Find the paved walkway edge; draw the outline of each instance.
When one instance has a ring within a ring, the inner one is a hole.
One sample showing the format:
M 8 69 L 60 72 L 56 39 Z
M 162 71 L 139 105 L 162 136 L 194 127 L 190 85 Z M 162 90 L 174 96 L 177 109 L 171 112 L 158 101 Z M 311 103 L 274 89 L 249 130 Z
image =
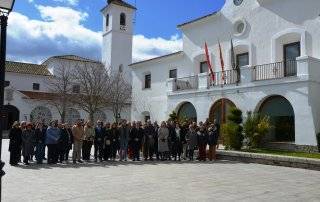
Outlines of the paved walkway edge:
M 219 159 L 226 160 L 238 161 L 250 163 L 254 163 L 270 165 L 289 167 L 307 169 L 320 171 L 320 160 L 316 159 L 307 158 L 293 157 L 275 155 L 267 154 L 261 154 L 245 152 L 233 151 L 218 150 L 217 152 L 218 156 Z

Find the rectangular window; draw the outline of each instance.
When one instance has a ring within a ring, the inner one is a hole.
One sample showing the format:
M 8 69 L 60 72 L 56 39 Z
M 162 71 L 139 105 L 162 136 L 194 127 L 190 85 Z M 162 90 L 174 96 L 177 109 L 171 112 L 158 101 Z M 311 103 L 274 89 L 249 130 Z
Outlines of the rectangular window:
M 203 73 L 208 72 L 208 65 L 207 61 L 203 61 L 205 62 L 200 62 L 200 73 Z
M 73 85 L 72 90 L 72 92 L 77 94 L 80 93 L 80 85 Z
M 236 62 L 238 67 L 241 67 L 249 65 L 249 54 L 247 51 L 246 53 L 238 54 L 236 56 Z
M 177 78 L 177 69 L 173 69 L 169 71 L 169 78 Z
M 33 90 L 40 90 L 40 84 L 38 83 L 33 83 Z
M 146 89 L 150 89 L 151 87 L 151 74 L 147 74 L 146 76 L 145 74 L 145 83 L 144 88 Z

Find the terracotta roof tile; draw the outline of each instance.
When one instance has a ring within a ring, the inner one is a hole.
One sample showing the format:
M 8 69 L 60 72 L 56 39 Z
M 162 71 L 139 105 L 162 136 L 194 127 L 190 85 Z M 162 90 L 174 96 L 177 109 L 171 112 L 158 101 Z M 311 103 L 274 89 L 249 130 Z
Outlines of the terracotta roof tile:
M 6 72 L 11 72 L 15 73 L 28 74 L 37 75 L 50 76 L 52 75 L 48 69 L 47 66 L 43 65 L 34 64 L 28 63 L 15 62 L 11 61 L 7 61 L 6 64 Z
M 40 92 L 30 91 L 19 91 L 23 94 L 30 99 L 41 100 L 52 100 L 56 95 L 53 93 Z

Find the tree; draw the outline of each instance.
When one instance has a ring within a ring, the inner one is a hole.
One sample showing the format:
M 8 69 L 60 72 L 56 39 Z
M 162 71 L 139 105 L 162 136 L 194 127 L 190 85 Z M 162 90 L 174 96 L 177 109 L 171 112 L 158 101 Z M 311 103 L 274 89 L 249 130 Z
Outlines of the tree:
M 230 112 L 227 117 L 227 123 L 222 126 L 222 129 L 224 138 L 224 142 L 226 149 L 232 148 L 230 149 L 240 150 L 242 146 L 243 141 L 243 137 L 242 133 L 243 129 L 242 124 L 243 119 L 242 116 L 242 112 L 241 110 L 236 108 L 232 108 L 230 111 Z
M 105 93 L 106 98 L 104 99 L 108 100 L 111 106 L 113 114 L 115 118 L 116 122 L 118 122 L 120 117 L 119 116 L 125 107 L 129 105 L 131 101 L 131 97 L 132 89 L 131 85 L 127 82 L 122 72 L 115 72 L 110 75 L 110 86 L 109 91 L 106 95 Z
M 110 101 L 106 95 L 109 93 L 110 86 L 110 79 L 108 71 L 104 67 L 102 63 L 94 62 L 82 62 L 77 63 L 72 72 L 72 77 L 74 82 L 79 85 L 80 89 L 79 93 L 75 93 L 70 96 L 70 101 L 89 114 L 89 120 L 94 122 L 94 114 L 101 109 L 107 106 Z
M 54 75 L 50 77 L 48 77 L 46 81 L 50 94 L 50 98 L 47 99 L 48 104 L 54 106 L 57 110 L 63 123 L 65 122 L 66 112 L 70 104 L 70 100 L 69 99 L 73 84 L 72 79 L 72 73 L 71 75 L 72 66 L 70 62 L 68 61 L 57 61 L 54 65 Z
M 265 136 L 270 130 L 272 128 L 269 117 L 267 116 L 261 116 L 261 115 L 257 113 L 247 112 L 247 118 L 243 125 L 244 125 L 244 133 L 245 137 L 248 141 L 248 147 L 251 148 L 255 148 L 259 147 L 262 141 Z

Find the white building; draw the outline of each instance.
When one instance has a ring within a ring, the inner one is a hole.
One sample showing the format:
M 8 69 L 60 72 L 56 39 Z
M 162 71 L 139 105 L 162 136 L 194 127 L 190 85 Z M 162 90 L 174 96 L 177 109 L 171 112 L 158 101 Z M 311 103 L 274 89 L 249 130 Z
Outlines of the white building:
M 6 69 L 6 79 L 8 87 L 5 88 L 5 99 L 6 119 L 3 118 L 5 129 L 9 129 L 13 122 L 17 120 L 23 121 L 42 122 L 48 123 L 52 120 L 60 120 L 60 115 L 58 109 L 50 101 L 54 94 L 50 92 L 50 79 L 54 75 L 58 74 L 55 69 L 61 65 L 64 65 L 69 68 L 77 67 L 77 65 L 87 62 L 91 63 L 93 65 L 101 65 L 100 62 L 87 59 L 71 55 L 67 55 L 63 56 L 55 56 L 48 59 L 41 65 L 16 62 L 7 62 Z M 88 119 L 88 113 L 76 106 L 72 106 L 67 108 L 65 121 L 68 123 L 73 124 L 79 119 Z M 95 115 L 95 119 L 107 122 L 113 122 L 115 118 L 111 109 L 106 108 L 98 111 Z M 121 114 L 121 118 L 128 119 L 130 118 L 130 107 L 128 106 Z M 74 84 L 72 87 L 72 93 L 79 93 L 80 89 L 80 85 Z
M 320 107 L 319 103 L 320 87 L 320 0 L 226 0 L 222 10 L 177 26 L 183 33 L 183 51 L 153 59 L 139 62 L 130 65 L 132 69 L 133 99 L 131 114 L 131 120 L 144 120 L 149 118 L 153 121 L 167 120 L 171 112 L 176 111 L 180 117 L 186 117 L 201 121 L 217 119 L 221 122 L 221 110 L 225 115 L 231 106 L 235 106 L 242 110 L 244 114 L 248 111 L 257 112 L 270 116 L 274 126 L 269 137 L 271 141 L 293 142 L 297 145 L 316 145 L 316 133 L 320 132 Z M 208 71 L 204 50 L 204 43 L 207 42 L 215 73 L 215 82 L 211 81 Z M 232 69 L 231 58 L 231 37 L 233 41 L 237 64 L 241 67 L 240 77 L 237 76 L 237 71 Z M 222 80 L 218 41 L 220 41 L 225 65 L 225 81 Z M 221 108 L 222 98 L 225 104 Z

